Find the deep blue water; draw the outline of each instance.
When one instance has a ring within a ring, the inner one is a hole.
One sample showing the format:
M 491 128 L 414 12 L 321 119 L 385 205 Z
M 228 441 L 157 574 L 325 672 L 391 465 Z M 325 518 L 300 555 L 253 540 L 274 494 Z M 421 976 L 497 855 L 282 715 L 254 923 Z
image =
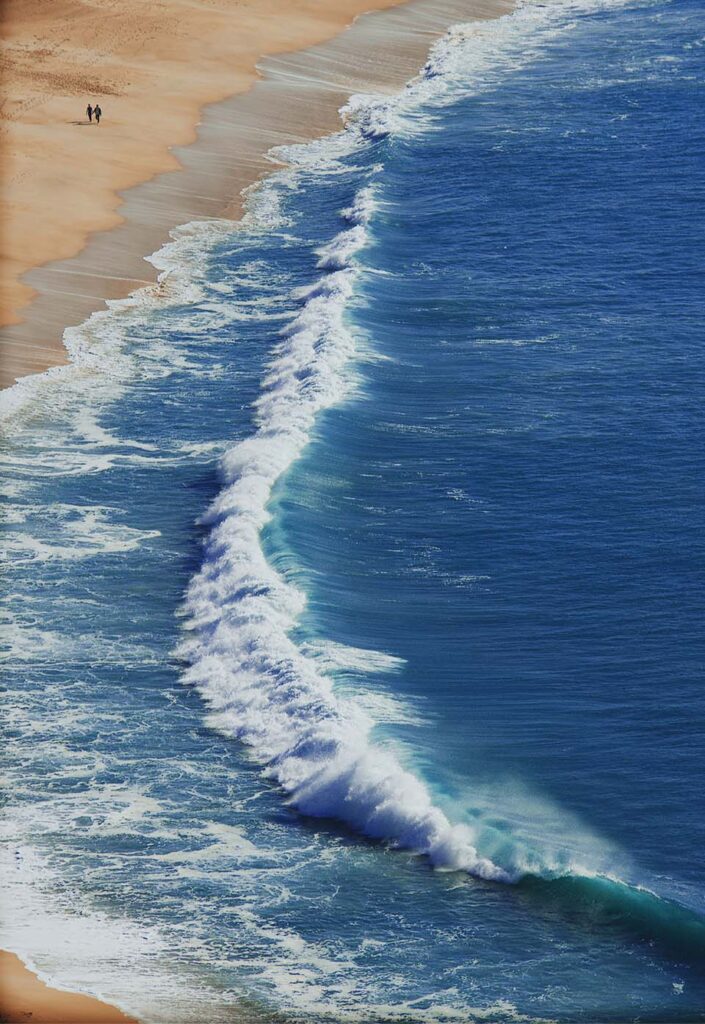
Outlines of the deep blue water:
M 702 105 L 705 11 L 695 1 L 535 7 L 442 44 L 427 75 L 397 102 L 371 104 L 342 136 L 289 154 L 295 166 L 264 186 L 243 229 L 197 226 L 167 256 L 178 280 L 170 303 L 144 303 L 96 319 L 86 330 L 92 346 L 75 368 L 36 382 L 32 405 L 5 445 L 9 562 L 3 598 L 7 614 L 8 908 L 3 940 L 63 982 L 99 991 L 152 1021 L 227 1021 L 244 1000 L 256 1021 L 276 1010 L 305 1021 L 514 1021 L 685 1021 L 705 1019 L 705 945 L 702 668 L 704 139 Z

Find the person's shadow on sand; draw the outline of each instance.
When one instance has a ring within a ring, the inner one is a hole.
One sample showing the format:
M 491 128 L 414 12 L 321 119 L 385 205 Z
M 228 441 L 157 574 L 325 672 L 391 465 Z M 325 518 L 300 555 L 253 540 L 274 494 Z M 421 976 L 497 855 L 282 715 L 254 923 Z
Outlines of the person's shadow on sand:
M 87 126 L 95 124 L 87 120 L 76 120 L 67 123 L 77 126 Z

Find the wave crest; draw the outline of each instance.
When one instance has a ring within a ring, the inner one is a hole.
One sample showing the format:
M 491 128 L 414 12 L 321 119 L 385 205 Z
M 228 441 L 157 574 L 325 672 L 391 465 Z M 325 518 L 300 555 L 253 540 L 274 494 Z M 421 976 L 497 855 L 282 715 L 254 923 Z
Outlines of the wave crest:
M 345 391 L 344 367 L 355 351 L 354 341 L 343 319 L 357 273 L 353 257 L 367 240 L 366 224 L 374 203 L 368 189 L 343 213 L 352 225 L 319 251 L 319 267 L 326 271 L 311 288 L 299 293 L 302 309 L 283 333 L 256 406 L 257 434 L 232 448 L 221 461 L 224 487 L 203 519 L 212 526 L 201 570 L 190 583 L 184 607 L 189 633 L 179 650 L 190 664 L 183 681 L 196 687 L 210 708 L 209 725 L 247 744 L 300 811 L 314 816 L 336 818 L 368 836 L 426 855 L 439 868 L 467 871 L 487 879 L 510 881 L 510 874 L 476 851 L 473 827 L 453 824 L 433 802 L 424 782 L 402 767 L 394 755 L 370 741 L 374 719 L 353 698 L 336 695 L 324 665 L 304 653 L 289 637 L 305 604 L 304 594 L 283 580 L 267 562 L 259 537 L 268 517 L 267 506 L 274 484 L 305 448 L 316 414 L 339 401 Z M 370 651 L 370 667 L 384 659 Z

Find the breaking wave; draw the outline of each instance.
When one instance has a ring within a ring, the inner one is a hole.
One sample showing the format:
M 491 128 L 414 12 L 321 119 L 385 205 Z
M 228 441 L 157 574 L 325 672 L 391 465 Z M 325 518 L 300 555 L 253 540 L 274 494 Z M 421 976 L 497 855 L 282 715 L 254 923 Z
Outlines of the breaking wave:
M 257 404 L 257 433 L 228 452 L 221 463 L 224 487 L 202 520 L 211 527 L 201 570 L 189 585 L 184 608 L 190 631 L 179 652 L 190 663 L 183 680 L 197 689 L 210 708 L 209 725 L 247 744 L 302 813 L 338 819 L 364 834 L 428 856 L 435 867 L 464 870 L 486 879 L 510 881 L 510 873 L 477 852 L 471 827 L 453 824 L 435 804 L 423 782 L 402 767 L 394 755 L 369 739 L 374 720 L 353 699 L 336 696 L 331 679 L 314 657 L 307 657 L 290 637 L 305 603 L 304 595 L 280 576 L 266 560 L 260 538 L 273 486 L 306 447 L 316 415 L 341 400 L 346 390 L 345 368 L 355 351 L 355 342 L 345 323 L 345 308 L 358 273 L 354 258 L 367 239 L 366 225 L 372 206 L 368 190 L 343 215 L 352 224 L 318 252 L 320 269 L 328 270 L 311 287 L 299 293 L 300 311 L 283 333 Z
M 306 603 L 304 594 L 282 578 L 268 562 L 260 540 L 273 487 L 307 446 L 317 414 L 343 399 L 351 376 L 346 371 L 355 352 L 355 340 L 345 322 L 345 311 L 359 273 L 354 257 L 367 242 L 367 224 L 374 207 L 374 188 L 368 184 L 341 215 L 349 225 L 318 251 L 318 268 L 323 272 L 313 285 L 296 293 L 300 311 L 283 331 L 256 404 L 257 432 L 228 451 L 220 464 L 224 487 L 201 521 L 212 529 L 206 543 L 202 568 L 190 583 L 183 608 L 187 633 L 177 653 L 188 663 L 183 682 L 195 687 L 209 707 L 209 725 L 246 744 L 302 814 L 339 820 L 362 834 L 427 857 L 437 869 L 464 871 L 482 879 L 512 883 L 528 874 L 554 876 L 583 869 L 565 853 L 537 852 L 533 844 L 483 824 L 452 823 L 432 798 L 424 782 L 402 766 L 396 755 L 370 737 L 379 717 L 370 701 L 333 688 L 334 665 L 311 645 L 298 645 L 291 637 Z M 378 652 L 355 652 L 356 665 L 367 675 L 387 668 L 392 659 Z
M 221 463 L 223 488 L 201 521 L 210 528 L 201 569 L 189 584 L 183 607 L 186 633 L 177 653 L 187 662 L 183 683 L 195 687 L 209 708 L 208 725 L 244 744 L 302 814 L 340 821 L 359 833 L 426 857 L 437 870 L 460 871 L 491 882 L 516 883 L 529 898 L 596 920 L 688 957 L 705 953 L 705 922 L 697 912 L 612 876 L 600 861 L 523 839 L 520 834 L 485 824 L 481 816 L 474 824 L 453 823 L 421 779 L 403 766 L 396 754 L 374 738 L 375 704 L 333 687 L 334 666 L 291 638 L 305 605 L 305 595 L 275 571 L 266 559 L 261 540 L 273 487 L 303 453 L 318 414 L 342 400 L 349 386 L 349 365 L 357 350 L 344 313 L 359 274 L 355 257 L 368 241 L 368 222 L 374 210 L 374 187 L 367 185 L 340 214 L 348 226 L 317 252 L 320 276 L 313 285 L 296 293 L 300 311 L 282 333 L 256 405 L 256 433 L 227 452 Z M 454 62 L 462 49 L 463 76 L 467 76 L 467 48 L 475 53 L 479 78 L 497 65 L 500 46 L 505 61 L 530 59 L 535 51 L 525 49 L 527 22 L 536 22 L 539 43 L 567 26 L 552 21 L 552 9 L 528 7 L 489 26 L 460 26 L 436 46 L 422 75 L 398 98 L 353 97 L 343 111 L 347 130 L 332 138 L 285 151 L 288 163 L 306 167 L 409 126 L 408 112 L 452 83 Z M 360 670 L 369 675 L 385 664 L 385 654 L 369 651 Z M 520 54 L 511 48 L 519 40 L 525 47 Z
M 224 487 L 201 521 L 210 527 L 202 567 L 190 584 L 183 609 L 187 631 L 178 653 L 189 663 L 182 680 L 197 689 L 209 708 L 208 725 L 244 743 L 302 814 L 340 821 L 363 835 L 427 857 L 435 869 L 464 872 L 488 881 L 520 884 L 520 890 L 545 912 L 551 908 L 654 944 L 670 954 L 697 959 L 705 955 L 705 921 L 695 911 L 591 867 L 564 850 L 557 851 L 479 821 L 472 825 L 453 823 L 435 803 L 424 781 L 404 768 L 394 753 L 372 740 L 372 729 L 383 718 L 374 702 L 334 688 L 333 676 L 342 659 L 366 674 L 398 668 L 399 660 L 378 652 L 339 648 L 334 658 L 311 643 L 298 645 L 291 637 L 306 603 L 304 594 L 281 577 L 268 562 L 260 540 L 273 487 L 306 447 L 316 416 L 345 397 L 348 364 L 355 352 L 355 340 L 345 323 L 345 308 L 359 273 L 354 258 L 367 241 L 367 222 L 374 208 L 374 191 L 367 185 L 341 215 L 351 225 L 318 251 L 321 278 L 297 295 L 301 309 L 282 334 L 257 404 L 257 432 L 225 454 L 221 468 Z

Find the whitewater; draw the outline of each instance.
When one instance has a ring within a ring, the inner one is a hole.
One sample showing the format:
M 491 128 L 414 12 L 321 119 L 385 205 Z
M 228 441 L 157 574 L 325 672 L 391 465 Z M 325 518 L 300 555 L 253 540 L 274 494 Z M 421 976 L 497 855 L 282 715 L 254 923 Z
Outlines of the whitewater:
M 190 628 L 198 634 L 183 645 L 180 653 L 192 663 L 183 680 L 197 688 L 212 710 L 208 723 L 252 746 L 299 810 L 310 815 L 339 818 L 367 834 L 429 856 L 434 866 L 466 870 L 488 879 L 508 880 L 510 874 L 478 855 L 470 828 L 452 824 L 432 802 L 424 784 L 368 739 L 373 722 L 349 700 L 346 705 L 335 697 L 332 682 L 289 639 L 305 596 L 284 582 L 268 564 L 259 540 L 272 487 L 305 446 L 317 413 L 342 399 L 345 366 L 354 352 L 354 342 L 343 321 L 346 302 L 355 284 L 354 255 L 365 243 L 364 221 L 370 206 L 369 191 L 359 195 L 347 216 L 357 222 L 319 252 L 318 266 L 332 270 L 302 296 L 303 308 L 285 333 L 257 404 L 257 434 L 226 454 L 220 467 L 226 485 L 202 521 L 212 527 L 202 569 L 190 586 L 185 606 Z

